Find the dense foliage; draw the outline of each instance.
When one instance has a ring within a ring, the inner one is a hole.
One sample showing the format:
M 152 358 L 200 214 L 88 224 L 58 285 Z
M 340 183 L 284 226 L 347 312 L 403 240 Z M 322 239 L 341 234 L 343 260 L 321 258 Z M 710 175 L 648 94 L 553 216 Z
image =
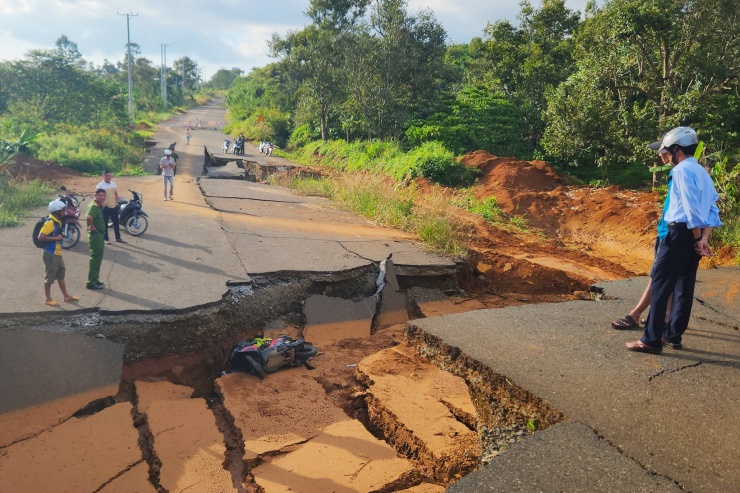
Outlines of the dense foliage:
M 41 159 L 52 160 L 85 172 L 98 173 L 105 168 L 121 171 L 141 163 L 144 134 L 131 130 L 128 110 L 127 57 L 115 65 L 107 61 L 98 68 L 83 59 L 76 44 L 65 36 L 60 36 L 52 50 L 31 50 L 24 59 L 0 62 L 0 141 L 12 143 L 17 136 L 24 138 L 34 134 L 19 150 L 32 154 Z M 167 75 L 167 106 L 162 99 L 160 67 L 155 66 L 148 59 L 140 57 L 137 45 L 132 44 L 132 80 L 137 122 L 155 120 L 174 106 L 192 104 L 199 84 L 197 66 L 190 58 L 184 57 L 174 61 Z M 4 144 L 1 159 L 10 147 Z
M 732 167 L 740 148 L 738 78 L 740 63 L 740 3 L 730 0 L 606 0 L 600 7 L 591 1 L 583 14 L 567 8 L 564 0 L 521 1 L 518 22 L 500 21 L 487 24 L 481 37 L 464 44 L 446 45 L 446 34 L 431 11 L 410 12 L 406 0 L 312 0 L 307 13 L 310 23 L 305 28 L 272 38 L 271 47 L 275 62 L 236 79 L 228 94 L 229 117 L 235 128 L 247 129 L 238 122 L 265 120 L 261 129 L 250 134 L 297 147 L 318 138 L 324 141 L 341 138 L 349 142 L 370 139 L 397 140 L 405 150 L 436 140 L 457 155 L 480 148 L 498 155 L 545 159 L 582 180 L 637 185 L 650 183 L 648 168 L 656 158 L 645 146 L 676 125 L 694 125 L 710 151 L 708 166 L 729 154 Z

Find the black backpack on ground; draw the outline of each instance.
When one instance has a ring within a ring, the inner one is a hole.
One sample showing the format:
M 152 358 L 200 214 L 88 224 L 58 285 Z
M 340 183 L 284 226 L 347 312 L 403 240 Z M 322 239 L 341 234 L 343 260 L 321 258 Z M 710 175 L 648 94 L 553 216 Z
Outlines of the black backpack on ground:
M 45 248 L 51 241 L 44 241 L 39 239 L 39 235 L 42 228 L 46 222 L 51 217 L 47 216 L 39 219 L 35 225 L 32 233 L 32 237 L 34 245 L 38 248 Z

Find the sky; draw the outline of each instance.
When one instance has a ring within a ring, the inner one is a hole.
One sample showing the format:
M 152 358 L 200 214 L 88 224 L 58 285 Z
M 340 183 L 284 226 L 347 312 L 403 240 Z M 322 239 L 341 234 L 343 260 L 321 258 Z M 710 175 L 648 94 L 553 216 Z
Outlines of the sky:
M 305 14 L 310 0 L 274 0 L 270 2 L 247 0 L 0 0 L 0 60 L 20 59 L 31 49 L 50 49 L 62 34 L 77 44 L 85 60 L 100 65 L 106 59 L 114 63 L 123 60 L 127 39 L 127 22 L 125 13 L 138 14 L 129 18 L 131 42 L 140 45 L 141 54 L 157 65 L 161 62 L 161 45 L 166 44 L 168 67 L 177 58 L 188 56 L 201 66 L 206 81 L 220 68 L 239 68 L 247 73 L 254 67 L 260 67 L 276 60 L 269 57 L 267 43 L 275 32 L 282 37 L 290 30 L 298 30 L 310 23 Z M 413 13 L 429 8 L 447 32 L 449 42 L 464 43 L 482 34 L 487 22 L 509 20 L 515 24 L 520 9 L 518 0 L 408 0 L 409 11 Z M 588 0 L 565 0 L 568 8 L 582 12 Z M 540 0 L 530 0 L 535 7 L 540 4 Z

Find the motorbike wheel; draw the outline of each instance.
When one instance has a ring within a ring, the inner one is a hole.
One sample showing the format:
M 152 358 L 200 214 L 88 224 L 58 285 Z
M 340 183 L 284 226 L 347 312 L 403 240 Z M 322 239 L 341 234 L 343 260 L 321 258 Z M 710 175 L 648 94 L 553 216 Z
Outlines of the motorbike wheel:
M 303 349 L 295 351 L 295 361 L 297 366 L 303 364 L 310 359 L 314 357 L 318 354 L 318 350 L 316 347 L 309 345 L 305 345 Z
M 249 372 L 256 374 L 261 379 L 263 379 L 267 376 L 260 364 L 253 359 L 249 356 L 245 356 L 245 360 L 251 367 L 253 371 Z
M 139 216 L 136 218 L 132 216 L 125 221 L 124 226 L 128 233 L 134 236 L 140 236 L 147 230 L 148 226 L 148 220 L 146 216 Z
M 61 241 L 61 245 L 63 249 L 70 249 L 77 245 L 79 241 L 81 236 L 81 232 L 79 227 L 75 224 L 68 224 L 66 228 L 66 232 L 63 232 L 63 238 Z

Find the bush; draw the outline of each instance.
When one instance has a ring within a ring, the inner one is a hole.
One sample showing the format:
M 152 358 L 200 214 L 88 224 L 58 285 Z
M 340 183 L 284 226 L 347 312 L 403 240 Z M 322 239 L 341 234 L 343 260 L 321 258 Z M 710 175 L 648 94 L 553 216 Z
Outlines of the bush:
M 384 173 L 398 180 L 407 178 L 424 177 L 437 183 L 449 186 L 468 186 L 474 182 L 477 171 L 455 162 L 453 154 L 438 142 L 427 142 L 405 154 L 397 143 L 386 141 L 359 141 L 348 143 L 343 140 L 331 140 L 326 142 L 315 141 L 306 145 L 291 157 L 304 164 L 318 164 L 342 170 L 355 171 L 371 171 L 377 173 Z
M 455 186 L 469 186 L 474 182 L 477 170 L 466 167 L 454 161 L 452 152 L 436 141 L 425 143 L 419 147 L 414 149 L 407 154 L 408 164 L 412 176 L 422 176 L 442 185 Z
M 141 150 L 134 145 L 138 139 L 137 135 L 111 131 L 104 129 L 83 129 L 68 127 L 61 127 L 58 133 L 41 136 L 33 145 L 36 157 L 42 160 L 52 160 L 76 170 L 87 173 L 97 174 L 106 169 L 117 171 L 134 165 L 138 166 L 141 161 Z
M 22 218 L 27 215 L 28 209 L 44 205 L 49 202 L 49 195 L 55 190 L 46 183 L 36 180 L 25 183 L 17 183 L 9 182 L 5 179 L 4 175 L 0 174 L 0 227 L 15 226 L 21 224 Z
M 287 148 L 290 150 L 294 150 L 306 146 L 313 140 L 319 138 L 320 134 L 313 132 L 308 124 L 304 124 L 297 127 L 291 134 L 287 143 Z

